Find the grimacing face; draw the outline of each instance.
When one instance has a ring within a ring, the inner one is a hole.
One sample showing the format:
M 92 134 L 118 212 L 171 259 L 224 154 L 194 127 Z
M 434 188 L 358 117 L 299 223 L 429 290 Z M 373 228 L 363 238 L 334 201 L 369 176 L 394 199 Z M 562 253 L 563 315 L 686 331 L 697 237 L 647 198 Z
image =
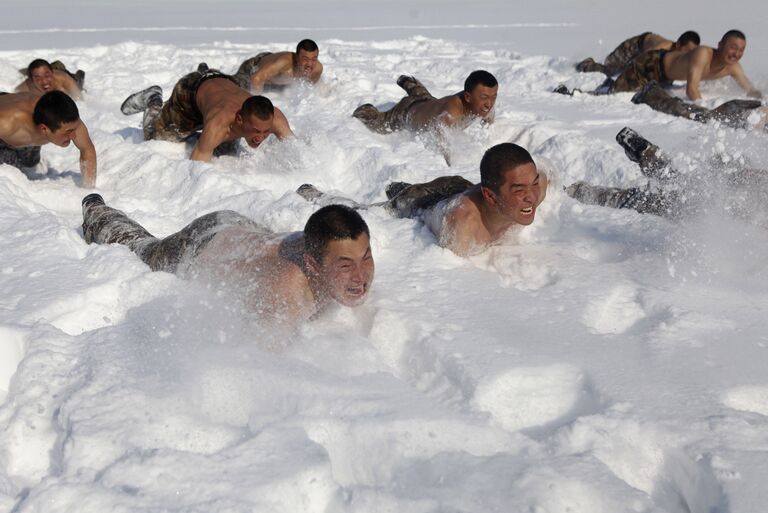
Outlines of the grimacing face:
M 248 118 L 244 118 L 240 113 L 236 116 L 240 123 L 244 138 L 249 147 L 253 148 L 257 148 L 269 135 L 273 133 L 273 128 L 274 116 L 272 116 L 267 120 L 263 120 L 255 116 L 249 116 Z
M 52 130 L 45 125 L 40 125 L 41 128 L 50 142 L 61 147 L 67 147 L 75 139 L 77 131 L 82 123 L 79 119 L 72 122 L 63 122 L 58 129 Z
M 736 64 L 742 57 L 746 47 L 746 41 L 740 37 L 732 36 L 719 43 L 718 48 L 722 52 L 724 60 L 728 64 Z
M 526 163 L 507 170 L 503 173 L 504 180 L 500 187 L 498 193 L 490 192 L 494 195 L 498 211 L 510 220 L 522 225 L 530 225 L 534 220 L 537 207 L 541 201 L 541 190 L 539 173 L 534 163 Z
M 484 119 L 489 116 L 495 104 L 497 98 L 498 86 L 488 87 L 478 83 L 471 92 L 464 92 L 464 99 L 469 105 L 472 113 Z
M 33 69 L 30 76 L 31 81 L 36 88 L 43 92 L 47 92 L 53 90 L 55 83 L 55 79 L 53 71 L 44 64 Z
M 373 280 L 375 267 L 368 234 L 362 233 L 355 239 L 347 239 L 333 240 L 328 243 L 324 257 L 317 271 L 326 291 L 330 297 L 339 303 L 346 306 L 355 306 L 364 303 Z
M 296 70 L 299 77 L 309 78 L 312 74 L 318 62 L 319 51 L 310 52 L 303 50 L 299 50 L 296 55 Z

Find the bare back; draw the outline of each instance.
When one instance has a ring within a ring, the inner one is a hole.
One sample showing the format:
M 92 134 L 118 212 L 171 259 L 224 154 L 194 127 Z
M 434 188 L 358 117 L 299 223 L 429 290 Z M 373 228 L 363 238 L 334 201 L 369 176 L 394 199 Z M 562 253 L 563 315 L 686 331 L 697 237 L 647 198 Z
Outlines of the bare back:
M 674 42 L 669 40 L 658 34 L 652 33 L 648 33 L 645 37 L 643 41 L 642 51 L 647 52 L 655 50 L 669 50 L 674 46 Z
M 315 311 L 315 304 L 308 280 L 301 266 L 303 245 L 301 234 L 275 234 L 245 226 L 233 226 L 220 230 L 197 256 L 190 273 L 215 285 L 234 291 L 246 308 L 273 319 L 279 324 L 295 324 L 308 319 Z
M 407 120 L 409 129 L 416 131 L 425 129 L 433 126 L 438 123 L 449 125 L 466 126 L 475 116 L 467 116 L 464 112 L 464 108 L 461 100 L 460 93 L 437 99 L 425 100 L 415 104 L 409 111 Z
M 282 52 L 272 53 L 264 56 L 259 63 L 259 70 L 254 74 L 255 80 L 262 84 L 277 85 L 288 85 L 294 80 L 293 52 Z
M 198 107 L 203 116 L 203 127 L 218 123 L 228 125 L 232 121 L 246 99 L 250 97 L 249 93 L 227 78 L 213 78 L 204 81 L 198 88 L 195 98 Z
M 475 185 L 463 193 L 440 204 L 436 205 L 425 217 L 426 223 L 437 238 L 440 246 L 448 249 L 461 256 L 476 254 L 481 252 L 494 242 L 494 238 L 484 223 L 481 208 L 482 196 L 479 185 Z
M 214 149 L 221 143 L 238 139 L 245 136 L 234 127 L 235 119 L 243 104 L 251 95 L 229 79 L 223 78 L 213 78 L 204 81 L 199 87 L 195 99 L 196 103 L 203 117 L 203 127 L 201 135 L 191 155 L 191 159 L 207 161 L 212 158 Z M 278 138 L 283 139 L 293 135 L 286 118 L 280 109 L 275 107 L 272 131 Z
M 318 82 L 323 70 L 323 65 L 317 61 L 312 72 L 309 76 L 302 75 L 297 69 L 297 53 L 285 51 L 268 54 L 263 56 L 259 62 L 258 69 L 250 78 L 251 88 L 255 91 L 260 91 L 266 86 L 286 86 L 292 83 L 297 79 L 304 79 L 314 83 Z
M 16 147 L 31 146 L 38 146 L 48 142 L 44 136 L 38 131 L 31 117 L 40 95 L 30 93 L 0 95 L 0 138 L 5 144 Z

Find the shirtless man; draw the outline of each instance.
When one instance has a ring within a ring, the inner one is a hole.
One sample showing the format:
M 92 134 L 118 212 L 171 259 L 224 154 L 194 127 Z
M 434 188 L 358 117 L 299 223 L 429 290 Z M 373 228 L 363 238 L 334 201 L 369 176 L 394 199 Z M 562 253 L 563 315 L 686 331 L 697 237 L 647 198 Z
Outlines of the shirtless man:
M 398 78 L 397 84 L 407 92 L 407 96 L 403 98 L 389 111 L 381 112 L 371 104 L 360 105 L 353 113 L 353 117 L 360 119 L 368 128 L 375 132 L 382 133 L 405 129 L 418 132 L 426 130 L 433 130 L 437 136 L 438 147 L 450 166 L 450 153 L 442 130 L 446 127 L 464 128 L 477 119 L 488 124 L 493 123 L 495 116 L 494 108 L 498 90 L 498 82 L 492 74 L 483 70 L 472 71 L 465 81 L 463 91 L 438 99 L 431 95 L 427 89 L 414 77 L 403 75 Z
M 597 63 L 590 57 L 576 64 L 576 70 L 582 72 L 602 72 L 609 76 L 617 75 L 628 65 L 631 60 L 643 53 L 656 50 L 664 50 L 669 51 L 673 50 L 688 51 L 700 46 L 700 35 L 693 31 L 686 31 L 674 42 L 652 32 L 646 32 L 628 39 L 623 42 L 607 56 L 603 64 Z
M 479 253 L 503 237 L 508 230 L 515 226 L 528 226 L 534 221 L 536 210 L 546 196 L 548 180 L 546 174 L 538 170 L 531 156 L 524 148 L 512 143 L 502 143 L 487 150 L 480 163 L 480 183 L 476 185 L 460 176 L 445 176 L 423 184 L 392 183 L 387 188 L 386 193 L 389 200 L 383 203 L 365 206 L 352 203 L 352 207 L 361 208 L 383 206 L 398 217 L 420 218 L 427 224 L 437 239 L 438 244 L 461 256 L 465 256 Z M 303 185 L 297 192 L 307 199 L 317 201 L 325 196 L 310 185 Z M 337 201 L 337 198 L 328 197 L 328 201 Z
M 403 75 L 398 78 L 397 83 L 408 94 L 387 112 L 380 112 L 371 104 L 360 105 L 353 113 L 353 117 L 360 119 L 371 130 L 382 133 L 405 129 L 419 131 L 439 125 L 465 127 L 475 119 L 479 119 L 486 123 L 492 123 L 494 119 L 494 107 L 498 90 L 498 82 L 492 74 L 483 70 L 478 70 L 471 73 L 465 80 L 464 91 L 438 99 L 431 95 L 427 89 L 414 77 Z
M 144 141 L 154 139 L 177 142 L 182 142 L 197 134 L 198 130 L 202 130 L 190 156 L 191 160 L 210 161 L 214 155 L 233 153 L 235 149 L 235 141 L 243 137 L 251 148 L 257 148 L 269 135 L 274 134 L 281 140 L 293 136 L 288 122 L 281 110 L 273 106 L 270 100 L 262 96 L 251 96 L 239 86 L 233 77 L 202 65 L 198 70 L 183 77 L 177 82 L 168 101 L 162 102 L 162 89 L 155 85 L 131 95 L 122 103 L 121 110 L 126 116 L 144 111 L 143 122 Z
M 637 91 L 653 80 L 663 83 L 678 80 L 686 80 L 686 96 L 693 101 L 701 99 L 699 87 L 701 81 L 718 79 L 731 75 L 750 97 L 761 98 L 763 94 L 756 89 L 748 79 L 739 63 L 746 46 L 746 36 L 738 30 L 730 30 L 724 34 L 716 49 L 705 46 L 700 46 L 688 52 L 678 51 L 665 52 L 661 50 L 646 53 L 633 60 L 609 88 L 609 92 Z
M 80 167 L 83 187 L 91 188 L 95 186 L 97 170 L 96 152 L 87 128 L 80 119 L 78 109 L 71 97 L 60 91 L 50 91 L 41 96 L 32 93 L 0 94 L 0 163 L 5 163 L 19 168 L 36 166 L 40 160 L 40 145 L 51 143 L 65 148 L 72 142 L 80 152 Z
M 316 43 L 309 39 L 304 39 L 297 44 L 296 52 L 280 52 L 276 53 L 264 52 L 246 60 L 242 63 L 234 76 L 238 83 L 245 89 L 257 94 L 266 89 L 280 88 L 290 84 L 297 80 L 308 82 L 312 84 L 317 83 L 323 71 L 323 65 L 318 61 L 319 49 Z
M 86 242 L 125 244 L 153 270 L 175 273 L 183 278 L 195 278 L 222 289 L 269 324 L 290 328 L 310 319 L 334 302 L 347 306 L 357 306 L 365 301 L 374 276 L 374 262 L 370 245 L 368 225 L 356 211 L 341 205 L 325 206 L 310 216 L 302 232 L 278 234 L 233 211 L 220 211 L 207 214 L 195 220 L 180 231 L 163 239 L 157 239 L 122 212 L 106 206 L 101 196 L 92 193 L 83 199 L 83 231 Z
M 49 63 L 42 59 L 36 59 L 31 62 L 26 70 L 27 79 L 15 88 L 15 92 L 29 92 L 41 95 L 52 90 L 57 90 L 65 92 L 74 99 L 79 99 L 83 87 L 84 71 L 78 70 L 75 75 L 70 74 L 60 62 L 56 61 L 57 67 L 55 68 Z

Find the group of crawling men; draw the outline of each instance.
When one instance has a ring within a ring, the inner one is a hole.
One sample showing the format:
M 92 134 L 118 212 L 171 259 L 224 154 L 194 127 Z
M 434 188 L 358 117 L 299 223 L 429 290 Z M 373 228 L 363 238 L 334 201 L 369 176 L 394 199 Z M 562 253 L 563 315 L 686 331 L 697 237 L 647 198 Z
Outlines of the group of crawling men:
M 523 147 L 505 142 L 488 149 L 480 162 L 480 183 L 474 184 L 459 176 L 445 176 L 423 184 L 394 183 L 387 186 L 385 203 L 366 205 L 327 196 L 307 183 L 296 192 L 322 206 L 307 222 L 303 232 L 278 234 L 232 211 L 205 214 L 171 236 L 159 240 L 121 212 L 107 206 L 99 194 L 89 194 L 83 201 L 83 229 L 86 242 L 127 244 L 149 267 L 203 280 L 238 291 L 241 303 L 278 324 L 297 325 L 332 304 L 355 305 L 365 300 L 373 278 L 374 265 L 367 225 L 357 211 L 378 205 L 401 217 L 418 217 L 428 225 L 440 245 L 462 256 L 478 253 L 503 237 L 512 227 L 530 225 L 547 191 L 548 179 Z M 323 69 L 315 42 L 303 39 L 294 52 L 261 53 L 244 61 L 232 76 L 202 64 L 179 80 L 166 102 L 161 88 L 154 85 L 129 96 L 120 107 L 125 115 L 143 113 L 143 138 L 192 143 L 190 159 L 205 161 L 234 151 L 239 138 L 255 149 L 271 134 L 282 140 L 294 136 L 286 117 L 262 92 L 282 88 L 296 81 L 313 84 L 320 80 Z M 14 94 L 0 95 L 0 162 L 20 167 L 34 167 L 40 160 L 39 146 L 49 143 L 67 147 L 71 141 L 79 150 L 83 186 L 96 186 L 96 152 L 74 102 L 83 90 L 84 72 L 71 73 L 62 65 L 37 59 L 26 70 L 27 77 Z M 715 116 L 664 92 L 657 81 L 687 80 L 689 98 L 698 99 L 698 82 L 730 75 L 752 96 L 760 96 L 738 65 L 747 39 L 738 31 L 728 31 L 716 49 L 700 46 L 696 33 L 687 33 L 674 43 L 649 32 L 623 42 L 602 65 L 589 58 L 576 66 L 581 71 L 601 71 L 619 78 L 606 80 L 608 92 L 623 91 L 631 81 L 644 91 L 645 102 L 662 110 L 670 105 L 687 105 L 687 116 L 702 122 Z M 408 93 L 392 108 L 383 112 L 371 104 L 361 105 L 351 114 L 375 132 L 386 133 L 397 130 L 432 131 L 449 166 L 450 156 L 445 129 L 493 122 L 498 83 L 491 73 L 479 69 L 468 76 L 461 92 L 436 99 L 417 78 L 403 75 L 396 82 Z M 669 211 L 668 199 L 638 195 L 637 191 L 609 189 L 578 183 L 566 188 L 568 193 L 582 201 L 663 214 Z M 668 167 L 659 149 L 628 128 L 616 138 L 644 171 Z M 740 119 L 733 123 L 744 127 L 745 113 L 760 106 L 743 102 L 716 115 L 723 120 Z

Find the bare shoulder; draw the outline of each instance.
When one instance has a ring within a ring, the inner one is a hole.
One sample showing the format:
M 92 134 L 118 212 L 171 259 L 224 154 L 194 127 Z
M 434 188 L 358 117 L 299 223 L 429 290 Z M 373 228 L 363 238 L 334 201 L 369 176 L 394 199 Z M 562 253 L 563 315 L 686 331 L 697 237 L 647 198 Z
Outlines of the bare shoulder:
M 293 68 L 293 52 L 284 51 L 269 54 L 264 57 L 261 62 L 260 68 L 268 67 L 274 69 L 287 70 Z
M 470 194 L 463 194 L 456 199 L 444 216 L 444 231 L 448 231 L 455 235 L 475 233 L 482 222 L 480 210 Z
M 700 46 L 689 52 L 691 62 L 701 63 L 702 62 L 711 62 L 714 54 L 714 49 L 709 47 L 704 46 Z
M 29 92 L 30 90 L 30 80 L 26 79 L 15 87 L 14 92 Z

